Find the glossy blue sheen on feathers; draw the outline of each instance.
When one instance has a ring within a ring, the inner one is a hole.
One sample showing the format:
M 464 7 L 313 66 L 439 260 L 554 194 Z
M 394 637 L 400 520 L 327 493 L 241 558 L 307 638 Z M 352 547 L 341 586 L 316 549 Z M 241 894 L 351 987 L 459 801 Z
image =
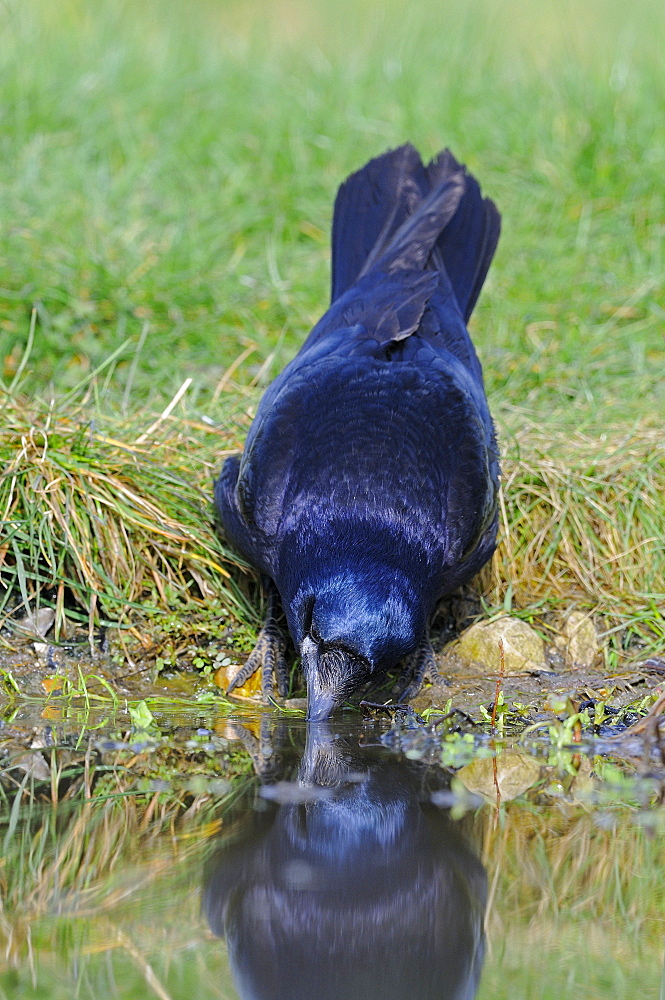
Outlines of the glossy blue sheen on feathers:
M 226 534 L 249 561 L 276 585 L 295 646 L 303 653 L 308 684 L 335 689 L 335 705 L 369 674 L 390 667 L 419 648 L 438 599 L 473 576 L 492 554 L 496 538 L 498 474 L 497 448 L 479 363 L 466 327 L 499 239 L 500 216 L 492 202 L 482 197 L 477 183 L 447 150 L 425 167 L 415 149 L 408 144 L 373 160 L 341 185 L 335 204 L 332 251 L 332 304 L 295 357 L 263 395 L 241 458 L 228 458 L 216 487 L 216 502 Z

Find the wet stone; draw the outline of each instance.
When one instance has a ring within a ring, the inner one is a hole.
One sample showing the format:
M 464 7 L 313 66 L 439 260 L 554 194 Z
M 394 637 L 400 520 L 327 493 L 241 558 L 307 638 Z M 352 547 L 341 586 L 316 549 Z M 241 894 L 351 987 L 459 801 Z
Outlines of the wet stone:
M 479 622 L 467 629 L 453 646 L 453 651 L 463 660 L 481 665 L 485 673 L 498 674 L 501 670 L 501 655 L 500 642 L 503 642 L 503 658 L 504 674 L 507 676 L 553 670 L 547 660 L 543 641 L 533 628 L 519 619 L 506 616 L 491 622 Z
M 307 699 L 304 697 L 294 697 L 286 699 L 284 703 L 286 708 L 294 710 L 299 710 L 306 711 L 307 707 Z
M 50 608 L 40 608 L 16 622 L 14 627 L 16 632 L 19 636 L 32 637 L 39 639 L 44 638 L 50 630 L 53 625 L 55 618 L 55 612 Z
M 597 634 L 592 620 L 588 615 L 574 610 L 566 617 L 562 630 L 562 637 L 565 641 L 565 647 L 567 660 L 572 669 L 587 669 L 593 666 L 600 651 L 600 646 Z

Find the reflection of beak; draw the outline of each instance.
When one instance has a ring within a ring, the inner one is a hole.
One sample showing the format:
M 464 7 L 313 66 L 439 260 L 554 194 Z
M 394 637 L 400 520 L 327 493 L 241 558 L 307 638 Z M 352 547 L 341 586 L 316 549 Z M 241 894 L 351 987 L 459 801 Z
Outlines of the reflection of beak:
M 335 737 L 329 720 L 318 722 L 310 722 L 307 727 L 305 748 L 299 769 L 299 780 L 302 784 L 330 788 L 335 788 L 348 776 L 349 768 L 342 751 L 335 741 Z
M 319 652 L 316 643 L 308 636 L 303 639 L 301 646 L 302 665 L 307 684 L 307 720 L 311 722 L 319 722 L 330 717 L 333 711 L 342 700 L 337 690 L 323 679 L 319 667 Z

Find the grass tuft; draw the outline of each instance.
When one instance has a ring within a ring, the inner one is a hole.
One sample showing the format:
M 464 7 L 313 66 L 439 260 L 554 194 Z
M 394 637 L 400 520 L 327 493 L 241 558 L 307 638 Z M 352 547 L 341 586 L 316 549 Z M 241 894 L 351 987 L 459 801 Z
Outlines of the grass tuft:
M 595 439 L 581 433 L 549 432 L 532 429 L 507 441 L 503 462 L 502 505 L 502 536 L 489 576 L 499 595 L 510 585 L 519 605 L 542 601 L 565 606 L 575 605 L 597 612 L 607 633 L 619 633 L 624 648 L 634 639 L 658 649 L 665 640 L 665 536 L 662 529 L 665 510 L 665 451 L 660 430 L 640 425 L 632 430 L 614 429 Z
M 199 485 L 183 457 L 200 449 L 191 447 L 192 427 L 181 420 L 176 430 L 167 422 L 168 440 L 154 440 L 157 421 L 139 434 L 130 419 L 118 424 L 117 437 L 109 420 L 110 432 L 100 430 L 90 409 L 42 404 L 16 396 L 5 399 L 0 428 L 0 508 L 3 528 L 0 549 L 0 611 L 20 615 L 43 603 L 55 605 L 60 627 L 65 613 L 76 617 L 98 613 L 107 624 L 118 622 L 135 607 L 194 608 L 215 600 L 234 614 L 248 613 L 246 602 L 229 569 L 243 566 L 241 558 L 231 553 L 215 533 L 210 499 L 212 468 L 207 466 L 208 483 L 199 469 Z

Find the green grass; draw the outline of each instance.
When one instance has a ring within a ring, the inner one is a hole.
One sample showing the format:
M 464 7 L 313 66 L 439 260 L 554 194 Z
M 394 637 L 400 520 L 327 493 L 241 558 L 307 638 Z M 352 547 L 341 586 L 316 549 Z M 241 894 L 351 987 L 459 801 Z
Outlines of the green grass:
M 67 386 L 150 323 L 134 385 L 135 400 L 157 389 L 171 395 L 188 375 L 203 399 L 245 345 L 256 345 L 242 374 L 246 380 L 272 355 L 271 374 L 282 365 L 325 305 L 328 288 L 328 231 L 335 188 L 347 173 L 387 146 L 411 139 L 428 155 L 447 143 L 474 170 L 505 216 L 502 244 L 474 325 L 491 392 L 498 404 L 575 408 L 577 420 L 656 411 L 662 396 L 663 244 L 665 141 L 661 126 L 665 87 L 659 55 L 665 15 L 657 0 L 644 0 L 638 20 L 617 0 L 587 4 L 474 2 L 464 5 L 415 2 L 406 17 L 400 4 L 312 3 L 306 12 L 291 3 L 216 3 L 196 0 L 184 15 L 180 3 L 152 0 L 140 5 L 104 0 L 95 4 L 7 1 L 2 11 L 2 131 L 0 164 L 3 357 L 10 374 L 26 340 L 32 303 L 38 303 L 39 324 L 31 364 L 34 389 Z M 118 364 L 118 384 L 130 367 Z
M 372 155 L 409 138 L 428 156 L 447 144 L 467 163 L 503 212 L 503 237 L 472 325 L 506 450 L 506 536 L 493 577 L 495 590 L 512 582 L 523 600 L 570 599 L 606 614 L 605 630 L 638 628 L 654 649 L 662 642 L 663 556 L 664 264 L 665 84 L 662 67 L 665 9 L 659 0 L 642 0 L 638 16 L 617 0 L 577 4 L 547 0 L 387 3 L 196 0 L 186 8 L 175 0 L 68 2 L 5 0 L 0 15 L 0 372 L 13 391 L 0 412 L 0 455 L 10 472 L 0 480 L 0 511 L 13 536 L 0 541 L 3 581 L 28 604 L 40 589 L 66 581 L 85 615 L 92 590 L 108 619 L 143 602 L 166 606 L 216 599 L 247 615 L 245 592 L 216 571 L 234 560 L 213 535 L 205 499 L 224 452 L 240 445 L 259 390 L 293 354 L 328 300 L 330 211 L 338 182 Z M 149 503 L 157 505 L 171 537 L 157 536 Z M 71 538 L 56 521 L 61 511 L 75 510 Z M 171 413 L 152 426 L 188 379 L 184 396 Z

